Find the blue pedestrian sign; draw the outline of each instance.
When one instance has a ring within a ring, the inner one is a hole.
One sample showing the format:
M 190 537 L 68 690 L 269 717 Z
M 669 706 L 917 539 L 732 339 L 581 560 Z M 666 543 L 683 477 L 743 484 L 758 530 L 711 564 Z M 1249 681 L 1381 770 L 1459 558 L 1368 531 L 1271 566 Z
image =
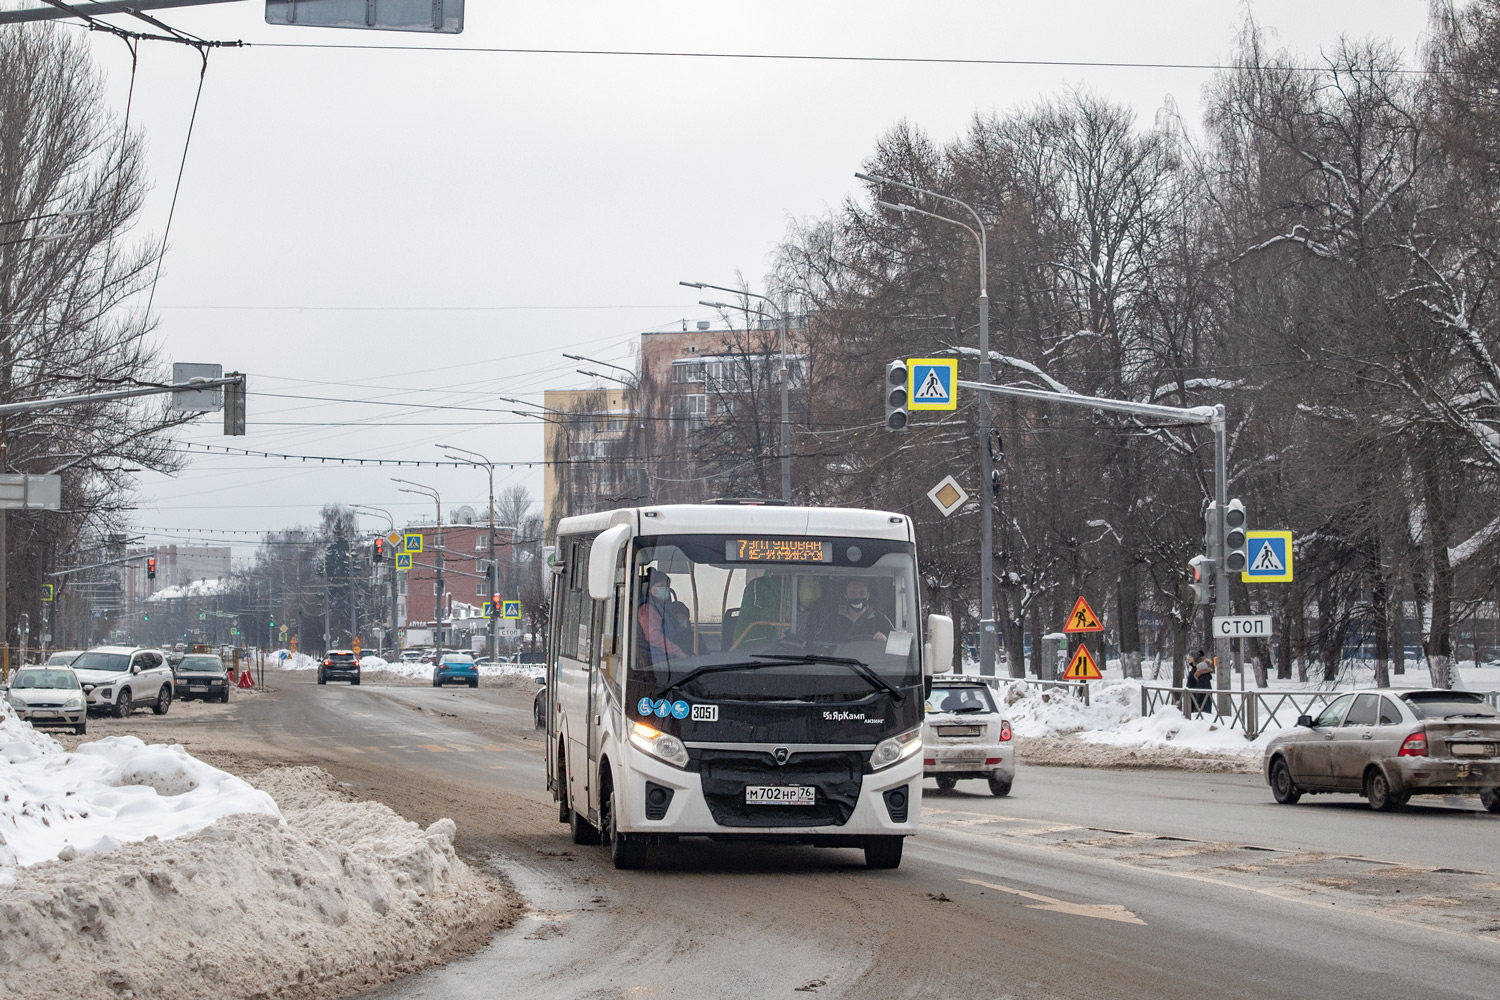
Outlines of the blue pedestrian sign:
M 501 602 L 501 612 L 500 617 L 507 619 L 519 619 L 521 616 L 521 602 L 518 600 L 507 600 Z
M 1248 559 L 1247 568 L 1241 573 L 1242 581 L 1247 583 L 1266 582 L 1291 582 L 1293 578 L 1292 532 L 1288 530 L 1253 530 L 1246 532 L 1247 540 L 1246 548 Z
M 908 359 L 908 410 L 956 410 L 957 359 Z
M 412 563 L 412 555 L 406 552 L 396 553 L 395 561 L 395 565 L 398 570 L 410 570 Z

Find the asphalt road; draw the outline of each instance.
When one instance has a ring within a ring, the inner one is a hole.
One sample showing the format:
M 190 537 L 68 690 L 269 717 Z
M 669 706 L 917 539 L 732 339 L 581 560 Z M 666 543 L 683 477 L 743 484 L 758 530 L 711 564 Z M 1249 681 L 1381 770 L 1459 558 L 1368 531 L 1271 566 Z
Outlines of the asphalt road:
M 928 783 L 921 832 L 896 872 L 866 871 L 860 852 L 686 842 L 661 849 L 650 870 L 616 873 L 600 848 L 574 847 L 545 789 L 526 688 L 319 687 L 293 674 L 270 693 L 232 705 L 235 724 L 264 757 L 323 765 L 360 794 L 383 800 L 419 823 L 449 815 L 459 823 L 461 850 L 510 878 L 534 910 L 476 955 L 375 991 L 377 998 L 557 997 L 744 998 L 776 996 L 1000 998 L 1372 997 L 1412 993 L 1428 999 L 1495 996 L 1500 943 L 1500 818 L 1478 811 L 1476 800 L 1421 802 L 1400 814 L 1374 815 L 1355 797 L 1306 798 L 1296 807 L 1277 806 L 1255 776 L 1021 767 L 1012 796 L 996 800 L 972 782 L 944 795 Z

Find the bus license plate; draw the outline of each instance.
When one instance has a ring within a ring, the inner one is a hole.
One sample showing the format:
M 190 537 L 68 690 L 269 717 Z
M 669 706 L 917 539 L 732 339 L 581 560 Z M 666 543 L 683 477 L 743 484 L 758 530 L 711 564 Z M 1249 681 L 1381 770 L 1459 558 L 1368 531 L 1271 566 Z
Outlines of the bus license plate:
M 815 805 L 815 786 L 747 786 L 745 790 L 745 804 L 772 805 Z

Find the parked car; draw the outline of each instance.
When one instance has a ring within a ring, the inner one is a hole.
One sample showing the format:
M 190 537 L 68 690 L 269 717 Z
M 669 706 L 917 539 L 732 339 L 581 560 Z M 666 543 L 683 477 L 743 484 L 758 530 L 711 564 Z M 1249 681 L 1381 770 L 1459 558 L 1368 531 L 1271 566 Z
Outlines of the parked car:
M 215 654 L 186 654 L 176 668 L 175 694 L 178 698 L 184 700 L 195 697 L 228 703 L 232 686 L 229 682 L 228 671 L 220 657 Z
M 64 650 L 52 652 L 46 662 L 46 666 L 70 666 L 72 663 L 82 652 L 81 650 Z
M 451 681 L 466 683 L 472 688 L 477 688 L 479 679 L 477 667 L 473 658 L 465 654 L 447 653 L 434 668 L 433 677 L 433 687 L 440 687 Z
M 1015 774 L 1015 759 L 1011 725 L 997 709 L 988 686 L 979 681 L 936 677 L 927 701 L 923 733 L 924 777 L 935 777 L 939 790 L 950 791 L 963 779 L 986 780 L 993 796 L 1005 796 L 1011 791 Z
M 157 649 L 126 646 L 100 646 L 81 653 L 70 665 L 80 681 L 89 708 L 113 713 L 118 719 L 130 715 L 137 704 L 151 703 L 155 713 L 161 715 L 167 712 L 173 697 L 174 678 L 163 652 Z
M 400 661 L 404 663 L 413 663 L 422 662 L 424 651 L 420 649 L 406 649 L 401 652 L 400 657 Z
M 1347 693 L 1327 704 L 1316 717 L 1300 716 L 1295 726 L 1273 738 L 1267 745 L 1264 759 L 1265 775 L 1277 803 L 1294 804 L 1306 793 L 1343 792 L 1364 795 L 1372 809 L 1384 811 L 1402 807 L 1413 794 L 1478 794 L 1488 812 L 1500 813 L 1500 714 L 1478 693 L 1437 689 L 1396 690 L 1382 689 Z
M 13 673 L 6 698 L 18 717 L 29 722 L 35 727 L 49 726 L 70 727 L 78 734 L 85 734 L 87 726 L 87 709 L 82 687 L 75 672 L 69 666 L 25 666 Z
M 351 650 L 329 650 L 317 671 L 317 684 L 326 684 L 329 679 L 347 679 L 352 686 L 360 684 L 361 677 L 360 658 Z
M 547 715 L 549 708 L 548 690 L 545 677 L 538 677 L 537 682 L 539 686 L 534 698 L 533 710 L 534 714 L 534 723 L 536 728 L 545 728 L 547 721 Z

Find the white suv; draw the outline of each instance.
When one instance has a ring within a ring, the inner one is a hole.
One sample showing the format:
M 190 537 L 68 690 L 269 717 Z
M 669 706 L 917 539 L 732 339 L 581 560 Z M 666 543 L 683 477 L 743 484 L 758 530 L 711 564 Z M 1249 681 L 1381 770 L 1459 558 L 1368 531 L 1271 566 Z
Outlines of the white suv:
M 112 712 L 118 719 L 128 716 L 137 704 L 150 703 L 157 715 L 166 714 L 172 700 L 174 677 L 162 651 L 150 648 L 122 646 L 100 646 L 82 653 L 71 664 L 82 686 L 89 709 Z

